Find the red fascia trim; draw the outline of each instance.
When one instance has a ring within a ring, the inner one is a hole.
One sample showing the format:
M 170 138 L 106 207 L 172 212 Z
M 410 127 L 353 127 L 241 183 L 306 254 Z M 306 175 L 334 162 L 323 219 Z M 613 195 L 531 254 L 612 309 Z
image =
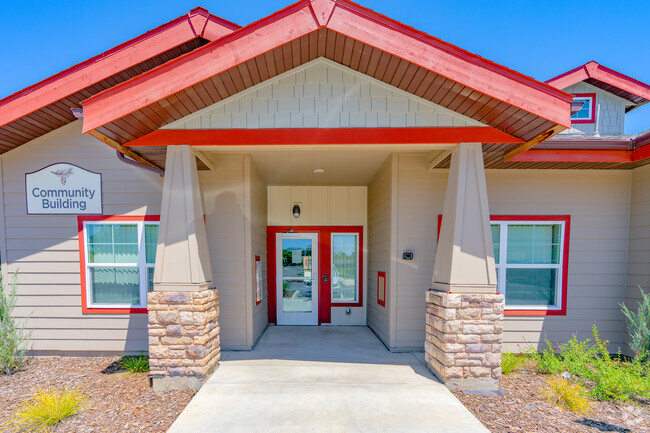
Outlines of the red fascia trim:
M 595 119 L 596 111 L 595 113 L 596 99 L 596 93 L 577 93 L 572 95 L 575 97 L 591 98 L 591 119 L 571 119 L 572 124 L 591 124 L 595 123 Z
M 385 307 L 386 303 L 386 272 L 382 271 L 378 271 L 377 276 L 377 302 L 379 306 Z M 383 292 L 383 297 L 384 301 L 380 300 L 379 294 L 382 290 Z M 383 277 L 383 287 L 379 285 L 380 279 L 380 277 Z
M 364 277 L 363 259 L 365 252 L 365 246 L 363 242 L 363 226 L 267 226 L 267 273 L 268 319 L 269 323 L 277 323 L 276 266 L 276 234 L 291 231 L 295 233 L 318 233 L 319 239 L 319 277 L 318 324 L 331 323 L 331 307 L 363 307 L 363 285 Z M 327 283 L 323 282 L 321 276 L 326 273 L 330 276 L 331 237 L 331 233 L 355 233 L 359 235 L 359 300 L 355 303 L 331 303 L 331 277 Z
M 504 315 L 550 316 L 566 316 L 567 312 L 568 286 L 568 276 L 571 216 L 569 215 L 491 215 L 489 220 L 494 221 L 560 221 L 564 222 L 564 242 L 562 272 L 562 286 L 561 309 L 557 310 L 504 310 Z M 437 219 L 438 223 L 437 238 L 439 240 L 443 214 L 439 214 Z
M 632 162 L 635 162 L 650 158 L 650 145 L 647 144 L 643 146 L 636 149 L 632 151 Z
M 204 8 L 197 8 L 188 14 L 184 15 L 117 46 L 103 53 L 67 69 L 0 100 L 0 127 L 96 83 L 141 62 L 198 37 L 211 38 L 219 38 L 241 27 L 210 14 Z
M 313 0 L 317 3 L 313 8 L 310 1 L 302 0 L 295 4 L 156 68 L 104 91 L 84 101 L 84 133 L 95 129 L 273 49 L 314 31 L 325 27 L 407 60 L 495 98 L 569 128 L 571 95 L 477 56 L 347 1 L 338 1 L 325 25 L 316 13 L 329 8 L 331 0 Z
M 584 65 L 578 67 L 558 76 L 546 81 L 546 83 L 560 89 L 563 89 L 589 78 L 598 80 L 639 97 L 650 100 L 650 85 L 644 83 L 618 72 L 601 65 L 594 61 L 590 61 Z
M 232 129 L 186 130 L 159 129 L 124 145 L 128 147 L 178 145 L 183 144 L 193 146 L 254 145 L 300 145 L 409 144 L 459 143 L 464 142 L 497 143 L 523 143 L 523 141 L 493 127 L 420 127 L 406 128 L 290 128 L 268 129 Z
M 508 160 L 508 162 L 624 162 L 633 162 L 633 152 L 626 150 L 608 150 L 602 149 L 596 150 L 574 149 L 531 149 L 516 156 Z
M 145 314 L 149 311 L 145 308 L 90 308 L 87 306 L 86 287 L 86 273 L 85 250 L 85 241 L 83 229 L 84 222 L 89 221 L 160 221 L 160 216 L 156 215 L 129 216 L 113 215 L 99 215 L 95 216 L 87 215 L 77 215 L 78 229 L 79 255 L 81 290 L 81 302 L 82 314 Z

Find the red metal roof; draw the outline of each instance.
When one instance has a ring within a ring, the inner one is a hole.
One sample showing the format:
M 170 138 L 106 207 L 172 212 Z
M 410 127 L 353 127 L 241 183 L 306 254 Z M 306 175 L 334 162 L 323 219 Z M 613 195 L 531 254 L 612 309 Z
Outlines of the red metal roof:
M 551 79 L 545 82 L 559 89 L 565 89 L 570 86 L 579 82 L 584 81 L 627 100 L 633 104 L 625 110 L 629 111 L 650 101 L 650 85 L 644 83 L 599 64 L 593 60 L 585 64 Z

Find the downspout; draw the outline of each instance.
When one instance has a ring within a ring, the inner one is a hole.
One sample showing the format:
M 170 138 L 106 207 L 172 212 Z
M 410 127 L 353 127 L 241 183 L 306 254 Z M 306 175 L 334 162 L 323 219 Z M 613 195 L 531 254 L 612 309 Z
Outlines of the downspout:
M 147 170 L 155 173 L 164 178 L 164 170 L 152 167 L 138 162 L 133 160 L 129 159 L 123 154 L 118 150 L 116 150 L 116 154 L 118 159 L 122 162 L 129 165 Z

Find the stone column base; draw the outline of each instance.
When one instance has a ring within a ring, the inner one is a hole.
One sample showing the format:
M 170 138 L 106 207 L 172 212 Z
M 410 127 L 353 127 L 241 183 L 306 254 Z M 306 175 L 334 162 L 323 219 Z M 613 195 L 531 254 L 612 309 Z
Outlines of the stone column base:
M 156 291 L 148 293 L 149 352 L 150 374 L 153 379 L 153 390 L 160 391 L 179 389 L 199 389 L 203 383 L 216 368 L 220 357 L 220 344 L 218 318 L 218 299 L 217 288 L 199 291 L 160 292 Z
M 498 392 L 501 371 L 501 360 L 503 309 L 503 294 L 457 294 L 431 290 L 426 294 L 427 304 L 425 359 L 430 370 L 449 388 L 477 392 Z

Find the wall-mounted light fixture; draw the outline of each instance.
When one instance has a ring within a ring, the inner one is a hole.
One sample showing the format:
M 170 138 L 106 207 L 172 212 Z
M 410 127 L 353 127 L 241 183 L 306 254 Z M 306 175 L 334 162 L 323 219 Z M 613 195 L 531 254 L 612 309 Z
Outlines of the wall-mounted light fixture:
M 294 218 L 299 218 L 301 213 L 301 210 L 299 205 L 298 204 L 294 204 L 292 211 Z

